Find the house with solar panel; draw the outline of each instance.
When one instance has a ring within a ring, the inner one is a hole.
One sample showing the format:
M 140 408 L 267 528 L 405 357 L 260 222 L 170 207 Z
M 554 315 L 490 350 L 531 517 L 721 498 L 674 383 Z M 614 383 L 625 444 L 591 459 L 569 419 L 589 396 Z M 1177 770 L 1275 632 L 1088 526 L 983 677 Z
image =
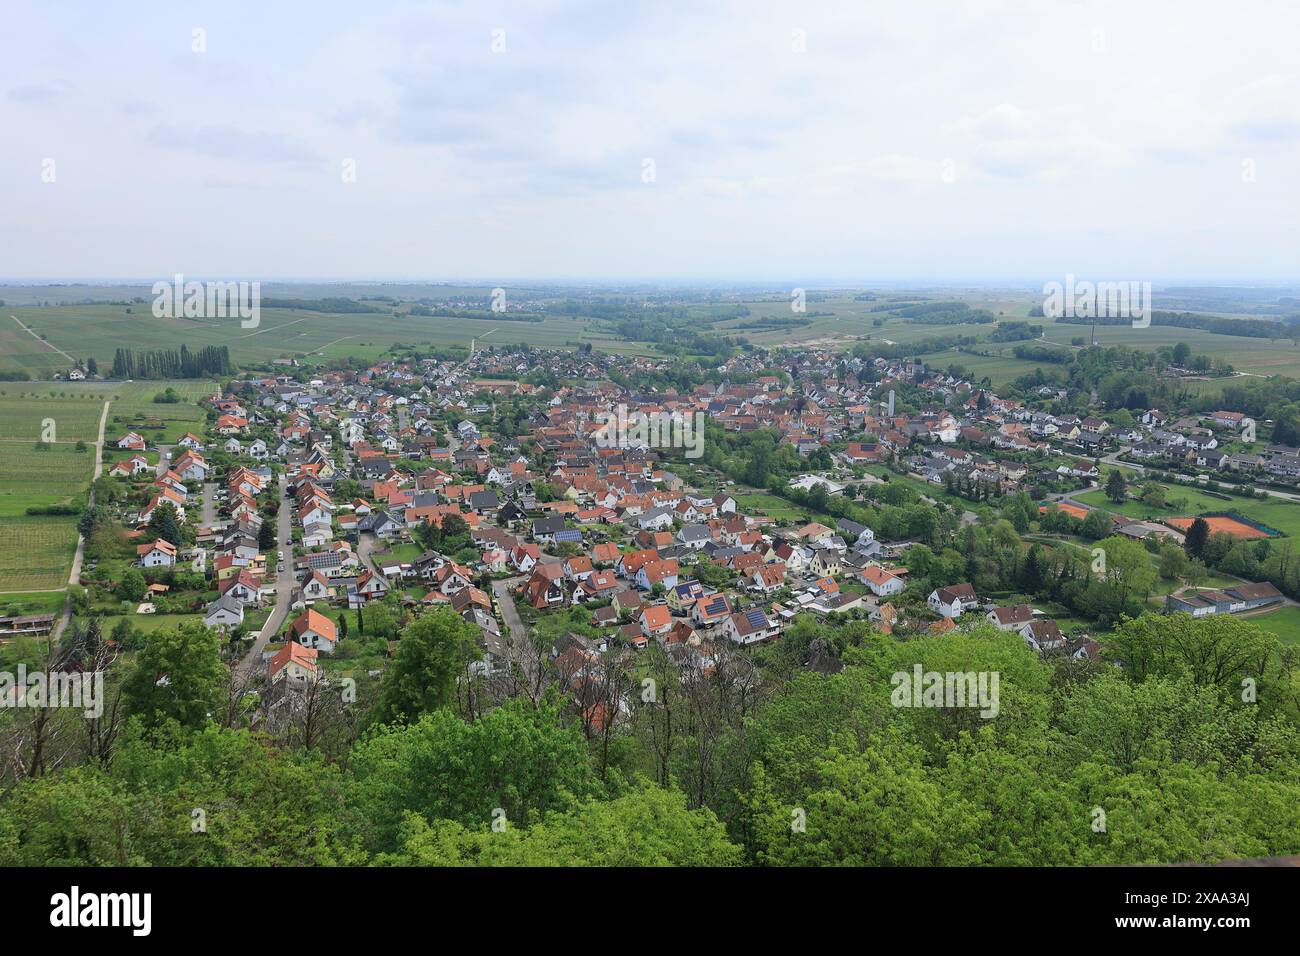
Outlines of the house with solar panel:
M 694 603 L 690 613 L 691 620 L 700 627 L 712 627 L 725 621 L 732 615 L 731 606 L 725 594 L 716 593 L 702 598 Z
M 666 597 L 667 602 L 674 612 L 681 613 L 689 612 L 695 602 L 705 596 L 705 589 L 699 582 L 693 579 L 685 579 L 668 590 Z
M 770 621 L 764 611 L 760 607 L 731 614 L 723 625 L 723 630 L 734 644 L 747 645 L 776 637 L 780 632 L 779 626 Z

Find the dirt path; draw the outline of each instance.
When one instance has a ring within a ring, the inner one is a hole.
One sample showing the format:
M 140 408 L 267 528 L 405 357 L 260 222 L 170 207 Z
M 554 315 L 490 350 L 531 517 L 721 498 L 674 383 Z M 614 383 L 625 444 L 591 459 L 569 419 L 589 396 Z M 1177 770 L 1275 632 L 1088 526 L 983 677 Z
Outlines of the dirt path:
M 71 587 L 78 585 L 84 560 L 85 539 L 79 532 L 77 546 L 67 585 L 69 589 L 62 616 L 52 635 L 54 642 L 58 641 L 71 618 L 72 610 Z M 92 486 L 88 495 L 87 510 L 94 507 L 94 497 L 93 482 L 101 477 L 103 466 L 102 457 L 107 417 L 111 401 L 105 400 L 99 424 L 98 435 L 95 445 L 95 465 L 92 476 Z
M 50 343 L 30 328 L 15 316 L 9 316 L 25 331 L 34 337 L 37 341 L 63 356 L 75 364 L 77 360 L 72 356 Z

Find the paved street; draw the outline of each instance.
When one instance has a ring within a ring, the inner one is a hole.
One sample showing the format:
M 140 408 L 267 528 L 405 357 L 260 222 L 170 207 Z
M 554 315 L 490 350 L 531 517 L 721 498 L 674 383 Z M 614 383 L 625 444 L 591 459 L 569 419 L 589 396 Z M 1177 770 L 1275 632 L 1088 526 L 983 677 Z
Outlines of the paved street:
M 281 632 L 287 616 L 294 586 L 293 561 L 291 542 L 291 518 L 293 503 L 287 492 L 287 485 L 281 476 L 280 485 L 280 506 L 277 518 L 277 530 L 278 547 L 285 552 L 284 571 L 276 574 L 276 603 L 248 654 L 238 665 L 240 676 L 248 676 L 260 664 L 263 651 L 272 638 Z M 276 554 L 267 554 L 268 569 L 275 567 Z

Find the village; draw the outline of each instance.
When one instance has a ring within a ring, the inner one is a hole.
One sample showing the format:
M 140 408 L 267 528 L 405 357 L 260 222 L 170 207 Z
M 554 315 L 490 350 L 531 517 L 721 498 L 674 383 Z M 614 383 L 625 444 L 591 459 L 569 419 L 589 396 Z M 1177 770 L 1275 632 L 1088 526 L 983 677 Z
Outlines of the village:
M 861 360 L 819 354 L 739 356 L 719 371 L 744 383 L 630 390 L 609 380 L 615 357 L 568 352 L 548 354 L 549 382 L 529 383 L 532 356 L 504 350 L 475 352 L 466 360 L 385 361 L 359 371 L 302 370 L 289 362 L 280 375 L 245 375 L 208 401 L 208 427 L 161 448 L 134 430 L 113 438 L 108 475 L 130 491 L 116 506 L 144 580 L 137 616 L 188 608 L 203 593 L 202 622 L 228 637 L 232 666 L 281 693 L 345 675 L 379 678 L 401 635 L 396 623 L 433 608 L 448 608 L 476 630 L 480 654 L 470 671 L 503 697 L 518 691 L 519 674 L 584 674 L 611 650 L 634 653 L 654 643 L 684 665 L 710 669 L 727 652 L 775 641 L 800 617 L 869 621 L 882 635 L 941 634 L 977 620 L 1017 634 L 1039 654 L 1098 658 L 1091 629 L 1039 609 L 1032 593 L 979 593 L 970 579 L 917 588 L 913 529 L 831 517 L 831 501 L 881 493 L 891 482 L 918 507 L 952 513 L 931 544 L 981 520 L 974 509 L 1032 491 L 1041 523 L 1083 526 L 1092 509 L 1076 498 L 1101 484 L 1102 464 L 1140 471 L 1157 461 L 1201 487 L 1220 469 L 1293 477 L 1300 450 L 1273 445 L 1255 452 L 1216 453 L 1255 423 L 1233 412 L 1175 420 L 1153 409 L 1119 426 L 1095 416 L 1055 415 L 911 361 Z M 633 415 L 700 414 L 729 434 L 772 432 L 800 467 L 787 481 L 789 500 L 730 478 L 678 450 L 646 447 L 639 439 L 611 442 L 598 426 L 624 405 Z M 1197 615 L 1258 610 L 1287 600 L 1268 582 L 1224 581 L 1224 587 L 1183 588 L 1165 598 L 1165 609 Z M 1140 521 L 1106 513 L 1102 532 L 1156 545 L 1183 544 L 1187 523 Z M 537 649 L 529 633 L 550 615 L 567 624 L 547 648 Z M 655 374 L 659 362 L 637 359 L 633 371 Z M 86 584 L 113 585 L 92 564 Z M 1267 532 L 1241 524 L 1250 538 Z

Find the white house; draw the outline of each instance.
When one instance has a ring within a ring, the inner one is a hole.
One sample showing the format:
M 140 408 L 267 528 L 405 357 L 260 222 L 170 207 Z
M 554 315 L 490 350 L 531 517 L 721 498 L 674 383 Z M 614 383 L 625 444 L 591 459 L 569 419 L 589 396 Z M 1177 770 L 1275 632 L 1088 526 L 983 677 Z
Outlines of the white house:
M 137 563 L 142 567 L 148 568 L 157 567 L 171 567 L 175 565 L 177 557 L 177 548 L 165 539 L 159 539 L 149 544 L 142 544 L 137 547 L 138 558 Z
M 860 578 L 877 597 L 884 597 L 903 592 L 906 586 L 903 579 L 889 570 L 877 565 L 869 565 L 860 572 Z
M 209 606 L 205 615 L 204 622 L 205 626 L 216 629 L 225 630 L 237 627 L 243 623 L 244 614 L 243 603 L 236 599 L 227 595 L 222 595 Z
M 977 605 L 977 600 L 973 587 L 968 582 L 934 590 L 928 597 L 927 602 L 931 610 L 938 614 L 955 619 L 965 611 Z
M 729 639 L 738 644 L 747 645 L 777 636 L 780 632 L 780 626 L 770 621 L 762 609 L 755 608 L 734 613 L 729 616 L 723 628 Z

